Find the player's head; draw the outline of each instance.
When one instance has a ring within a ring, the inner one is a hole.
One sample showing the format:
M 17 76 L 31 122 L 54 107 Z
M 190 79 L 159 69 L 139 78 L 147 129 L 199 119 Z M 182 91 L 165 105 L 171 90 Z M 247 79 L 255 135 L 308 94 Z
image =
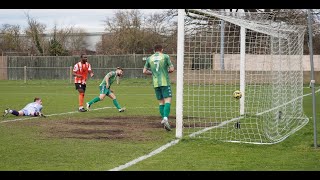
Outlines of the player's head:
M 116 71 L 117 75 L 117 76 L 121 77 L 123 74 L 123 69 L 121 67 L 117 67 Z
M 81 57 L 81 62 L 84 63 L 88 62 L 87 61 L 87 57 L 88 58 L 86 54 L 82 53 L 84 54 L 81 54 L 80 59 Z
M 40 104 L 42 104 L 42 99 L 38 97 L 35 97 L 34 100 L 34 102 L 36 102 Z
M 162 52 L 163 50 L 163 49 L 162 45 L 158 44 L 154 46 L 154 52 Z

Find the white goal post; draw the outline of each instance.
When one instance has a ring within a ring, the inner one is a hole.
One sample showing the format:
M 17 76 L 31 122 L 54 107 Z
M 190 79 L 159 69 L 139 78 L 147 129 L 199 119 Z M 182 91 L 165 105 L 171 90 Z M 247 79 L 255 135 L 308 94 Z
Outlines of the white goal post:
M 306 125 L 309 120 L 303 112 L 303 72 L 302 61 L 305 26 L 294 25 L 284 22 L 274 22 L 269 13 L 261 13 L 231 12 L 207 10 L 192 10 L 178 9 L 178 18 L 177 68 L 176 105 L 176 138 L 187 136 L 194 138 L 204 138 L 230 142 L 261 144 L 274 144 L 282 141 Z M 233 98 L 232 93 L 239 89 L 242 93 L 240 100 Z

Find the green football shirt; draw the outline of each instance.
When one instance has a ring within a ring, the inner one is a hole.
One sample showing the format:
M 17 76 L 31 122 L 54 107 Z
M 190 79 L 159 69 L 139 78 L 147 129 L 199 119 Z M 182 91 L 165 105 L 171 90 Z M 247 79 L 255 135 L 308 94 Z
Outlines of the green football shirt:
M 106 78 L 109 77 L 109 87 L 107 88 L 110 88 L 113 82 L 116 81 L 116 76 L 117 78 L 116 71 L 110 71 L 103 79 L 99 86 L 106 86 L 107 82 L 106 84 Z
M 170 84 L 170 80 L 168 70 L 169 67 L 173 66 L 172 61 L 171 63 L 170 57 L 166 54 L 157 52 L 149 57 L 148 57 L 144 66 L 145 68 L 150 69 L 151 73 L 152 71 L 153 86 L 156 87 L 165 86 L 169 86 Z

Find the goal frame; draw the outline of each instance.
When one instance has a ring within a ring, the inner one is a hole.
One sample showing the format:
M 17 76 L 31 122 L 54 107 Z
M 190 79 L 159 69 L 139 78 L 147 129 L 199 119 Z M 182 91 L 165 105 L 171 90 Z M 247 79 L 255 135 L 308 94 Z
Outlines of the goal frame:
M 183 138 L 183 110 L 184 112 L 183 105 L 184 104 L 183 100 L 184 76 L 183 77 L 184 71 L 184 67 L 185 51 L 184 49 L 185 31 L 184 27 L 185 19 L 184 20 L 186 14 L 185 9 L 178 9 L 178 22 L 177 45 L 177 73 L 176 96 L 176 138 Z M 245 91 L 246 83 L 245 67 L 246 53 L 246 28 L 236 23 L 240 28 L 240 40 L 239 42 L 240 46 L 240 50 L 239 54 L 240 56 L 239 61 L 240 59 L 239 65 L 240 81 L 239 83 L 240 87 L 239 91 L 243 92 L 243 96 L 239 101 L 239 109 L 240 119 L 245 112 L 245 95 L 246 89 Z M 223 44 L 224 33 L 221 27 L 221 44 Z M 223 69 L 224 65 L 225 64 L 221 63 L 221 68 Z M 223 56 L 223 49 L 221 49 L 221 56 Z M 225 25 L 221 22 L 221 26 Z M 282 138 L 285 139 L 286 137 Z

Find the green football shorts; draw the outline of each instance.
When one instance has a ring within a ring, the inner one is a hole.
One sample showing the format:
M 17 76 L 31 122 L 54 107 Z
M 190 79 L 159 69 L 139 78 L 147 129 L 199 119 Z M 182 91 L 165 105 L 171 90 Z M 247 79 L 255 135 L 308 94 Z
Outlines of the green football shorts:
M 160 100 L 165 98 L 172 97 L 172 95 L 171 86 L 159 86 L 161 87 L 156 87 L 155 90 L 155 92 L 157 100 Z
M 111 93 L 110 89 L 106 88 L 106 86 L 99 86 L 100 92 L 100 94 L 106 94 L 107 96 Z

